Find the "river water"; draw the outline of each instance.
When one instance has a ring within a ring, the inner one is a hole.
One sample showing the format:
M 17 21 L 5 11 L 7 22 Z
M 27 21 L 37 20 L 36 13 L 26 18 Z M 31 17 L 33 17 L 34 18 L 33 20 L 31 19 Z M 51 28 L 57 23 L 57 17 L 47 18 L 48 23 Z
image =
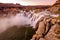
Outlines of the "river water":
M 19 14 L 18 12 L 15 16 L 12 16 L 8 18 L 9 17 L 3 18 L 1 18 L 0 21 L 0 32 L 2 32 L 6 30 L 6 29 L 15 25 L 17 26 L 28 25 L 33 26 L 34 29 L 35 27 L 35 26 L 39 20 L 40 20 L 45 17 L 51 16 L 52 17 L 58 17 L 59 15 L 58 14 L 54 14 L 53 12 L 53 14 L 50 12 L 46 10 L 38 13 L 36 13 L 32 11 L 27 12 L 23 11 L 22 10 Z

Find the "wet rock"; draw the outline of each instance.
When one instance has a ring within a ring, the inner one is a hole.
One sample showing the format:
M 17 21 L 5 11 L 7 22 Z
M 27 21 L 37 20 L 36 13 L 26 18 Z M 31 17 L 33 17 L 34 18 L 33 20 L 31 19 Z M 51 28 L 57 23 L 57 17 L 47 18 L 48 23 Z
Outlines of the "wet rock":
M 58 24 L 58 20 L 57 20 L 53 18 L 45 18 L 40 22 L 39 22 L 37 30 L 35 36 L 34 34 L 31 40 L 60 40 L 60 25 Z

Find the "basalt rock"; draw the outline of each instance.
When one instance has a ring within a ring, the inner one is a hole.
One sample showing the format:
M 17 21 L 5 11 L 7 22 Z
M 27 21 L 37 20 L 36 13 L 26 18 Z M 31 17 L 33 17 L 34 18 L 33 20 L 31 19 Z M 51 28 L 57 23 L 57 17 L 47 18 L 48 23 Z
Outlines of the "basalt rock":
M 39 22 L 37 27 L 35 28 L 37 28 L 36 32 L 33 36 L 31 40 L 60 40 L 60 25 L 58 24 L 58 20 L 57 20 L 53 18 L 44 18 L 43 20 Z

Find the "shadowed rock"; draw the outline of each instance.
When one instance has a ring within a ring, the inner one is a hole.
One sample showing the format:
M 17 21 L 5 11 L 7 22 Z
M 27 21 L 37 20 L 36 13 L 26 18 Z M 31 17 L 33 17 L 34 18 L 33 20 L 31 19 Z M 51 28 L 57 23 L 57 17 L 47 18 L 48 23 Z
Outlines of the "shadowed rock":
M 36 34 L 34 34 L 31 40 L 60 40 L 60 37 L 59 39 L 60 36 L 59 37 L 60 34 L 60 25 L 58 24 L 58 20 L 57 20 L 53 18 L 44 18 L 41 22 L 40 21 L 37 29 Z M 56 35 L 56 33 L 57 33 L 57 34 Z

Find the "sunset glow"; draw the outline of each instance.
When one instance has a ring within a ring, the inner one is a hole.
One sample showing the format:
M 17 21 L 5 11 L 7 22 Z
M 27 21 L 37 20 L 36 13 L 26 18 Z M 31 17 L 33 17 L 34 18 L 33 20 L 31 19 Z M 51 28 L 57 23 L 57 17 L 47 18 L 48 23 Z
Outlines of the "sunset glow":
M 0 0 L 0 2 L 7 3 L 19 3 L 19 4 L 27 6 L 28 5 L 52 5 L 57 1 L 55 0 Z

